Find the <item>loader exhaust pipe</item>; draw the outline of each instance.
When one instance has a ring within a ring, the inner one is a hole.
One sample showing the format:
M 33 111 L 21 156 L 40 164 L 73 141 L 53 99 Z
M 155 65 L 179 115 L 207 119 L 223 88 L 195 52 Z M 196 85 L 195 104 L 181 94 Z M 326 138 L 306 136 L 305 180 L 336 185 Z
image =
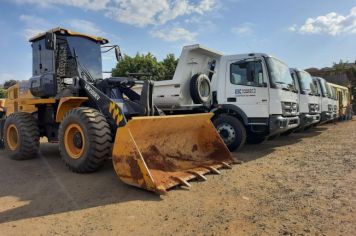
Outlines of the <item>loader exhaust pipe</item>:
M 204 174 L 211 173 L 220 173 L 218 169 L 223 168 L 230 168 L 230 165 L 234 162 L 230 152 L 217 132 L 211 121 L 212 114 L 208 113 L 204 114 L 150 117 L 140 117 L 134 118 L 128 122 L 126 126 L 118 128 L 113 149 L 113 163 L 116 173 L 123 182 L 161 194 L 164 194 L 169 189 L 175 186 L 180 185 L 190 186 L 188 181 L 194 179 L 199 179 L 206 180 Z

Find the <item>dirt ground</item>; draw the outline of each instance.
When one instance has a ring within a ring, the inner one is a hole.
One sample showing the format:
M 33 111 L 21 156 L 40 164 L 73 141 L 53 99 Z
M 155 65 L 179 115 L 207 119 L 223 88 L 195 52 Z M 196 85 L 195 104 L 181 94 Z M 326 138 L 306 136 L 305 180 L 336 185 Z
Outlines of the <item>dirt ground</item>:
M 42 144 L 40 158 L 26 161 L 14 161 L 9 159 L 6 152 L 0 150 L 0 235 L 163 235 L 352 235 L 356 235 L 356 121 L 354 117 L 354 121 L 325 125 L 305 132 L 283 137 L 257 145 L 246 146 L 242 151 L 233 154 L 236 158 L 245 161 L 243 165 L 237 165 L 231 170 L 223 170 L 221 175 L 208 175 L 208 182 L 193 182 L 190 190 L 179 188 L 170 191 L 168 195 L 160 197 L 154 194 L 126 185 L 119 181 L 109 163 L 99 172 L 87 175 L 74 174 L 67 170 L 60 160 L 57 144 Z

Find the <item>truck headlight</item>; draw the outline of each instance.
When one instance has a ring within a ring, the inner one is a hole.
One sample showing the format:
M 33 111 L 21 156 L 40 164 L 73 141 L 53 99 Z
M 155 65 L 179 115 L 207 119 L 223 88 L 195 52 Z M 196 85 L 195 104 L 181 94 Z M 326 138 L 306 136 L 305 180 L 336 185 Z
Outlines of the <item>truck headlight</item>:
M 330 103 L 328 106 L 328 111 L 331 112 L 333 111 L 333 107 Z
M 289 102 L 283 102 L 281 103 L 282 107 L 282 115 L 285 116 L 292 116 L 297 115 L 298 111 L 298 105 L 297 103 Z

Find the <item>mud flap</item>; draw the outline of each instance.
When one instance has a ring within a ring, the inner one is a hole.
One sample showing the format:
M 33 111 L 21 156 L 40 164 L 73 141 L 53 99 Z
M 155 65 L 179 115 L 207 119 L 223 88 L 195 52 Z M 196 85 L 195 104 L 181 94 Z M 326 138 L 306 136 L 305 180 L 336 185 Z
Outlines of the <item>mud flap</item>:
M 219 174 L 219 168 L 229 168 L 233 161 L 231 154 L 216 130 L 211 121 L 212 114 L 206 114 L 150 117 L 142 117 L 134 118 L 128 122 L 126 126 L 119 128 L 117 132 L 113 149 L 113 164 L 117 174 L 123 182 L 161 194 L 165 193 L 167 189 L 180 185 L 190 186 L 188 181 L 196 178 L 206 180 L 204 174 L 211 172 Z

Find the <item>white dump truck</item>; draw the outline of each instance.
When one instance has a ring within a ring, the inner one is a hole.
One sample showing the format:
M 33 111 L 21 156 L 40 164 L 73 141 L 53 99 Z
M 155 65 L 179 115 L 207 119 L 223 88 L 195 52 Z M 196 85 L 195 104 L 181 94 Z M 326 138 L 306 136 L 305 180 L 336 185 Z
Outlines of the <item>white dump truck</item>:
M 251 143 L 260 143 L 269 136 L 275 135 L 299 126 L 298 95 L 287 65 L 276 58 L 266 54 L 258 53 L 231 55 L 226 55 L 199 45 L 190 45 L 183 48 L 173 79 L 155 82 L 154 89 L 154 103 L 167 114 L 182 114 L 204 112 L 210 112 L 214 113 L 212 120 L 217 130 L 231 151 L 242 146 L 246 140 Z
M 294 68 L 291 68 L 290 70 L 296 86 L 298 92 L 299 100 L 298 98 L 299 104 L 299 110 L 300 124 L 298 129 L 302 130 L 311 127 L 311 126 L 320 122 L 321 115 L 320 102 L 320 95 L 315 84 L 312 76 L 306 71 Z
M 319 77 L 314 77 L 314 82 L 318 89 L 318 91 L 320 95 L 321 107 L 321 117 L 320 124 L 325 123 L 332 120 L 336 118 L 336 114 L 337 108 L 335 107 L 336 103 L 333 95 L 333 91 L 330 88 L 329 84 L 323 78 Z

